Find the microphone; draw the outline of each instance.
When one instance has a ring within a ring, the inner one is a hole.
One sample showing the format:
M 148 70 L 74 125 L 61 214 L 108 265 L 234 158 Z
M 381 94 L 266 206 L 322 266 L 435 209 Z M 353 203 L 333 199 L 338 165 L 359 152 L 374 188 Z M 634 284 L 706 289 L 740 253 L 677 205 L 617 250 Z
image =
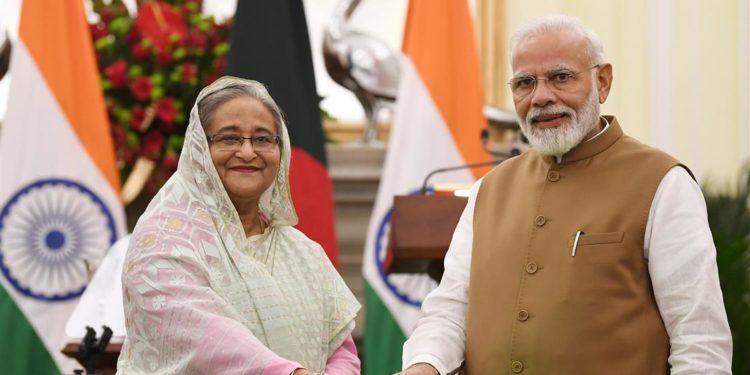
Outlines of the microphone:
M 496 165 L 507 159 L 520 154 L 521 150 L 517 148 L 512 149 L 511 153 L 506 153 L 489 150 L 487 147 L 489 136 L 489 130 L 486 128 L 481 131 L 480 136 L 483 150 L 492 156 L 502 158 L 488 161 L 473 163 L 436 169 L 428 173 L 424 179 L 420 191 L 420 195 L 427 195 L 427 185 L 430 178 L 436 174 L 446 172 L 464 169 L 468 169 L 487 166 L 490 165 Z
M 490 165 L 497 165 L 504 160 L 495 159 L 495 160 L 467 164 L 455 166 L 436 169 L 428 173 L 424 179 L 420 192 L 421 195 L 426 195 L 427 191 L 427 185 L 430 178 L 434 175 L 440 173 L 458 170 L 465 169 L 475 168 Z

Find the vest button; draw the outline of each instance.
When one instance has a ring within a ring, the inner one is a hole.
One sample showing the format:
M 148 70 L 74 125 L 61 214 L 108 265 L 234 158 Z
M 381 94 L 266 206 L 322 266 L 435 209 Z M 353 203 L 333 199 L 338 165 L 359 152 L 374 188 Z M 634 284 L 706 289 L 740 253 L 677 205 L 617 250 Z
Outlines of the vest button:
M 545 216 L 541 215 L 538 215 L 535 219 L 535 224 L 540 227 L 544 225 L 545 224 L 547 220 Z
M 523 363 L 519 361 L 513 361 L 511 364 L 511 369 L 513 373 L 521 373 L 523 370 Z
M 525 321 L 529 318 L 529 314 L 528 311 L 524 310 L 520 310 L 517 314 L 517 319 L 520 321 Z
M 534 274 L 536 273 L 538 269 L 538 265 L 536 263 L 532 262 L 531 262 L 527 264 L 525 268 L 526 272 L 530 274 Z
M 559 180 L 560 179 L 560 175 L 559 172 L 555 171 L 551 171 L 548 173 L 548 177 L 549 181 L 555 182 Z

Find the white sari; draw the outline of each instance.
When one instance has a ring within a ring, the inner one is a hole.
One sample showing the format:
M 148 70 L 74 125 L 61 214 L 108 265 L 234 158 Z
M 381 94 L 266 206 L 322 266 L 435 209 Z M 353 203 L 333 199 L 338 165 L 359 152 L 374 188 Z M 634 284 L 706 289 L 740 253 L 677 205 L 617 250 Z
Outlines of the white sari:
M 292 227 L 298 222 L 289 191 L 290 144 L 286 127 L 282 124 L 279 134 L 282 138 L 279 174 L 273 184 L 261 197 L 260 210 L 270 223 L 263 234 L 246 237 L 237 212 L 225 191 L 213 164 L 196 105 L 192 110 L 178 169 L 152 201 L 135 228 L 126 257 L 123 275 L 123 289 L 127 334 L 118 363 L 118 373 L 172 373 L 261 374 L 268 363 L 280 357 L 299 363 L 312 372 L 323 372 L 328 358 L 352 332 L 356 313 L 360 306 L 328 259 L 320 246 Z M 196 103 L 212 92 L 248 81 L 235 78 L 222 78 L 201 91 Z

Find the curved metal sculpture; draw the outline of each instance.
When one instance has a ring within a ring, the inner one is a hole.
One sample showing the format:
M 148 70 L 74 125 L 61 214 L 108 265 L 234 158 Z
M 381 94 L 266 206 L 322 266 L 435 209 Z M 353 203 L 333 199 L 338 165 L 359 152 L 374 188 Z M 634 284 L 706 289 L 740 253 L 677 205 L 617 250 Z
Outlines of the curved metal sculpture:
M 0 81 L 4 77 L 8 70 L 9 66 L 11 50 L 11 43 L 9 37 L 6 32 L 6 37 L 4 42 L 0 48 Z
M 400 66 L 397 53 L 393 52 L 386 43 L 377 38 L 349 28 L 348 22 L 356 7 L 360 4 L 362 0 L 343 0 L 337 4 L 330 21 L 324 32 L 323 47 L 323 53 L 326 69 L 333 80 L 353 92 L 363 107 L 367 121 L 363 142 L 368 145 L 376 141 L 378 135 L 377 122 L 377 111 L 384 104 L 392 103 L 396 99 L 400 74 Z

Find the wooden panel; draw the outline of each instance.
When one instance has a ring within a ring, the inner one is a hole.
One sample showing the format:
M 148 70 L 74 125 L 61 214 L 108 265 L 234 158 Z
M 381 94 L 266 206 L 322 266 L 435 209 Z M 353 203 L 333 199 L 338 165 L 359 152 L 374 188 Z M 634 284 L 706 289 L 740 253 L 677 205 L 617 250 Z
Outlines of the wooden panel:
M 432 261 L 442 262 L 461 214 L 467 202 L 467 198 L 451 196 L 395 196 L 394 201 L 390 233 L 390 248 L 385 264 L 386 271 L 391 273 L 410 272 L 428 272 Z

